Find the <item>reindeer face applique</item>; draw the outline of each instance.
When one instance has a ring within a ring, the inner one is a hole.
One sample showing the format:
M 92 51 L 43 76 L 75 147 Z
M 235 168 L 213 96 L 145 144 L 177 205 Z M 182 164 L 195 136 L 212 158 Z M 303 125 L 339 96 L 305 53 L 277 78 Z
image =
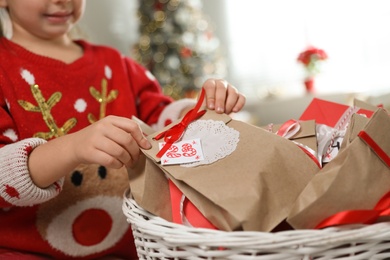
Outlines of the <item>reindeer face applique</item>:
M 100 252 L 109 248 L 116 244 L 124 235 L 128 229 L 128 225 L 122 211 L 122 196 L 128 185 L 127 169 L 122 168 L 118 170 L 107 170 L 104 166 L 90 165 L 81 165 L 74 172 L 66 177 L 63 189 L 59 196 L 39 206 L 36 224 L 40 234 L 51 246 L 67 255 L 74 257 L 79 257 Z

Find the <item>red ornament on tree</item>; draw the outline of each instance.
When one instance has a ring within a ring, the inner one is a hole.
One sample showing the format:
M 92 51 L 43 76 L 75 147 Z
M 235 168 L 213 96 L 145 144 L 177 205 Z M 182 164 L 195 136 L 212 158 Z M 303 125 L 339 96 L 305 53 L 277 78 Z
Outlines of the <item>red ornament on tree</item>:
M 188 47 L 183 47 L 180 52 L 181 56 L 185 58 L 188 58 L 192 56 L 192 50 Z
M 154 6 L 154 9 L 157 11 L 162 11 L 164 9 L 164 5 L 162 3 L 158 2 L 156 2 Z

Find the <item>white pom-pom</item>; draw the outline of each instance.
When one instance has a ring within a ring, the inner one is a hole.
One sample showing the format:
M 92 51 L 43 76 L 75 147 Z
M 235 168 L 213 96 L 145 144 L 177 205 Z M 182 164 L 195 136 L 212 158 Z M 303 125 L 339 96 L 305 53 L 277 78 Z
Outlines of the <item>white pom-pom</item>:
M 16 133 L 13 129 L 8 129 L 4 131 L 3 134 L 3 135 L 7 137 L 13 141 L 16 142 L 18 139 L 18 137 Z
M 87 104 L 85 100 L 80 98 L 81 99 L 76 100 L 75 104 L 74 105 L 75 110 L 79 112 L 80 113 L 84 112 L 86 110 Z
M 110 67 L 109 66 L 105 66 L 105 75 L 107 79 L 111 79 L 112 75 L 112 71 Z
M 24 80 L 30 85 L 34 85 L 35 83 L 35 78 L 28 70 L 22 69 L 21 71 L 21 75 Z

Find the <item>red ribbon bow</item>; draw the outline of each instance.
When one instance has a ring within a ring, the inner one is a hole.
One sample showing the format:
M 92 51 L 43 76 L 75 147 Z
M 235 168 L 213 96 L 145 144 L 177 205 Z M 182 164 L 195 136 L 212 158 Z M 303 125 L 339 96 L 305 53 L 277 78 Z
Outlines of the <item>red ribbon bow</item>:
M 203 87 L 201 93 L 201 94 L 195 107 L 186 113 L 181 122 L 175 125 L 169 129 L 161 133 L 154 137 L 155 140 L 160 140 L 158 139 L 164 138 L 165 144 L 162 148 L 157 154 L 156 157 L 161 158 L 165 153 L 172 145 L 174 143 L 180 139 L 188 125 L 193 121 L 197 119 L 206 113 L 206 110 L 198 111 L 200 108 L 202 104 L 205 94 Z

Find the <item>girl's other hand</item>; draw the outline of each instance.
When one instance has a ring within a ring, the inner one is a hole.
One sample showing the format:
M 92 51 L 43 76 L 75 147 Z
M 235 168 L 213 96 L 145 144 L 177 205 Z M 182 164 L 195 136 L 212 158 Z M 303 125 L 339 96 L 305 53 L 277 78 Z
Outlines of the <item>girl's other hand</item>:
M 205 99 L 207 108 L 214 110 L 218 113 L 224 113 L 228 114 L 234 112 L 239 112 L 244 106 L 246 101 L 246 97 L 242 94 L 233 86 L 224 80 L 213 79 L 209 79 L 202 85 L 205 90 Z

